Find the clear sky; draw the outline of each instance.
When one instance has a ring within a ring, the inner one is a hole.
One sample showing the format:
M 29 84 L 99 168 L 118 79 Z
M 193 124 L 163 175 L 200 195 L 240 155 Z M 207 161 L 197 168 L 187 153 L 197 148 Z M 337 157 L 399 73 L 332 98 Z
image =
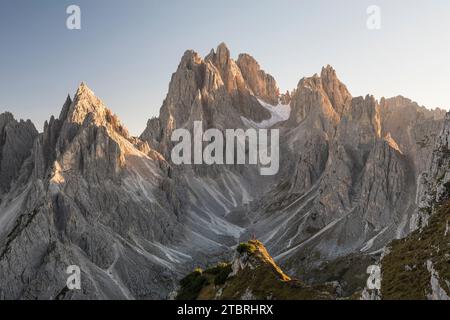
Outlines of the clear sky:
M 185 49 L 194 49 L 203 56 L 223 41 L 227 43 L 234 57 L 243 52 L 249 53 L 257 59 L 263 68 L 277 79 L 281 90 L 294 89 L 301 77 L 318 73 L 323 65 L 331 64 L 354 96 L 370 93 L 378 98 L 401 94 L 429 107 L 450 108 L 450 1 L 446 0 L 338 0 L 181 0 L 177 1 L 165 0 L 0 0 L 0 112 L 7 110 L 13 112 L 17 118 L 30 118 L 41 130 L 43 122 L 53 114 L 58 115 L 67 93 L 73 94 L 80 82 L 84 81 L 120 118 L 133 134 L 141 134 L 148 118 L 158 115 L 171 75 L 175 70 Z M 66 25 L 66 7 L 72 4 L 81 6 L 81 30 L 67 30 Z M 371 4 L 381 7 L 381 30 L 370 30 L 366 27 L 367 9 Z

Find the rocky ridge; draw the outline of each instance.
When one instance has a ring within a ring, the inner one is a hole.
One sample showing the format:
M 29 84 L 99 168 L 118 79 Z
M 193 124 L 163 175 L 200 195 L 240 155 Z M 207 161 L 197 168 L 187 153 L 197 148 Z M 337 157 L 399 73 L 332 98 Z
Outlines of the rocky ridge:
M 295 90 L 281 95 L 273 77 L 264 72 L 254 58 L 244 53 L 235 61 L 224 43 L 204 58 L 192 50 L 187 50 L 171 80 L 159 117 L 151 119 L 140 137 L 131 137 L 119 120 L 85 84 L 81 84 L 73 98 L 68 97 L 58 118 L 51 117 L 39 136 L 30 122 L 15 123 L 8 114 L 0 116 L 0 156 L 3 188 L 0 206 L 0 297 L 11 299 L 67 299 L 76 298 L 105 299 L 110 298 L 127 299 L 166 298 L 181 278 L 196 266 L 206 266 L 232 258 L 235 246 L 254 235 L 263 242 L 274 257 L 273 262 L 310 287 L 339 280 L 342 291 L 349 295 L 364 287 L 365 278 L 358 273 L 368 264 L 379 260 L 385 246 L 395 239 L 403 238 L 418 227 L 426 225 L 428 205 L 441 198 L 446 181 L 446 134 L 440 134 L 444 115 L 441 110 L 430 111 L 403 97 L 376 101 L 373 96 L 352 97 L 331 66 L 324 67 L 319 75 L 302 79 Z M 255 167 L 247 165 L 225 166 L 175 166 L 170 162 L 171 134 L 177 127 L 192 130 L 194 121 L 203 121 L 205 128 L 231 129 L 236 128 L 267 127 L 280 129 L 281 172 L 271 177 L 261 177 Z M 83 272 L 83 291 L 69 291 L 65 287 L 65 267 L 78 264 Z M 435 148 L 429 172 L 422 176 L 425 161 Z M 338 267 L 345 279 L 336 275 Z
M 31 148 L 38 133 L 31 121 L 16 121 L 11 113 L 0 114 L 0 201 L 3 194 L 9 191 L 12 183 L 16 180 L 23 171 L 27 171 L 27 169 L 22 167 L 29 156 Z
M 181 280 L 181 287 L 176 298 L 181 299 L 189 298 L 191 299 L 214 300 L 275 300 L 336 299 L 339 289 L 334 282 L 318 286 L 309 286 L 296 279 L 289 278 L 273 260 L 262 243 L 256 240 L 251 240 L 239 245 L 233 260 L 230 264 L 223 263 L 204 271 L 198 269 Z

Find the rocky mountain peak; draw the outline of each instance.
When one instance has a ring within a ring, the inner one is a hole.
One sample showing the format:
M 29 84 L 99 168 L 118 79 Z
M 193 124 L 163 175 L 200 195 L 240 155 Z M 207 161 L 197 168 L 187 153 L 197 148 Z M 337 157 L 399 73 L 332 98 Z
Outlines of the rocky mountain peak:
M 267 103 L 274 105 L 278 105 L 280 93 L 275 79 L 270 75 L 265 73 L 261 68 L 257 61 L 249 54 L 240 54 L 237 61 L 233 60 L 231 57 L 230 51 L 225 43 L 221 43 L 217 48 L 216 51 L 212 50 L 210 54 L 204 60 L 210 62 L 218 69 L 222 80 L 230 95 L 234 95 L 247 96 L 251 94 Z
M 79 86 L 77 90 L 77 91 L 76 95 L 80 94 L 84 92 L 86 92 L 92 94 L 93 94 L 92 90 L 88 87 L 84 81 L 82 81 Z
M 230 52 L 227 46 L 223 43 L 217 47 L 216 52 L 212 51 L 205 59 L 206 63 L 211 63 L 218 71 L 221 79 L 229 95 L 235 95 L 242 91 L 246 89 L 245 82 L 242 75 L 241 71 L 234 60 L 231 59 Z
M 69 95 L 61 111 L 61 116 L 67 115 L 64 120 L 69 123 L 78 125 L 82 125 L 87 121 L 93 123 L 98 126 L 104 126 L 120 134 L 126 138 L 128 138 L 129 134 L 125 127 L 120 122 L 119 118 L 110 110 L 104 104 L 86 84 L 83 81 L 78 88 L 72 103 Z M 67 107 L 70 102 L 70 106 L 68 109 Z
M 211 61 L 218 69 L 223 71 L 230 63 L 232 61 L 230 51 L 227 45 L 223 42 L 217 46 L 216 50 L 212 49 L 210 53 L 205 57 L 205 61 Z
M 118 117 L 109 109 L 104 104 L 83 81 L 77 90 L 73 100 L 68 96 L 61 110 L 58 120 L 52 116 L 49 121 L 44 124 L 44 132 L 40 135 L 34 150 L 34 164 L 35 166 L 34 173 L 36 177 L 41 178 L 45 176 L 49 169 L 53 170 L 55 166 L 62 164 L 54 162 L 63 156 L 65 161 L 76 154 L 75 158 L 79 163 L 87 162 L 87 157 L 82 155 L 94 145 L 98 142 L 97 149 L 98 153 L 108 154 L 111 161 L 110 167 L 115 166 L 115 172 L 123 159 L 114 162 L 115 156 L 120 157 L 125 152 L 123 147 L 130 147 L 134 143 L 127 130 L 121 123 Z M 73 163 L 68 162 L 70 167 Z M 77 143 L 73 143 L 76 139 Z
M 381 138 L 381 124 L 379 110 L 379 106 L 375 98 L 368 94 L 366 97 L 357 97 L 352 99 L 350 108 L 347 114 L 342 119 L 339 130 L 341 135 L 344 131 L 347 143 L 349 138 L 353 141 L 349 144 L 355 147 L 363 145 L 372 145 L 376 140 Z M 355 144 L 355 138 L 359 142 Z
M 24 174 L 26 170 L 21 170 L 25 161 L 30 156 L 33 144 L 38 133 L 34 125 L 30 120 L 24 121 L 23 120 L 17 121 L 9 111 L 4 113 L 0 114 L 0 203 L 2 193 L 9 190 L 12 183 L 18 178 L 20 174 Z
M 417 103 L 409 99 L 402 96 L 398 96 L 391 98 L 382 98 L 379 105 L 380 117 L 382 125 L 382 135 L 384 136 L 389 133 L 392 137 L 401 147 L 402 151 L 414 161 L 414 168 L 417 175 L 421 174 L 426 168 L 427 160 L 430 154 L 433 150 L 435 139 L 438 135 L 441 128 L 445 115 L 445 111 L 439 109 L 431 110 L 421 106 Z
M 0 115 L 0 128 L 2 128 L 12 121 L 14 121 L 14 116 L 9 112 L 5 112 L 1 114 Z
M 273 105 L 279 105 L 279 92 L 276 82 L 273 77 L 263 72 L 255 59 L 248 55 L 242 55 L 238 63 L 232 59 L 228 47 L 223 42 L 203 59 L 193 50 L 185 51 L 177 70 L 172 76 L 167 95 L 160 112 L 159 118 L 148 122 L 147 127 L 140 137 L 166 155 L 171 145 L 170 136 L 174 129 L 182 127 L 191 128 L 193 121 L 200 120 L 204 121 L 208 127 L 225 128 L 232 128 L 238 126 L 244 126 L 241 117 L 259 123 L 270 118 L 272 114 L 262 106 L 258 99 Z M 291 98 L 286 97 L 285 101 Z
M 182 57 L 179 65 L 178 70 L 188 69 L 190 70 L 194 67 L 192 66 L 202 63 L 202 59 L 198 53 L 192 50 L 186 50 Z
M 187 299 L 330 299 L 350 296 L 365 285 L 367 266 L 379 261 L 379 253 L 389 242 L 406 234 L 418 194 L 420 210 L 428 212 L 430 203 L 445 199 L 450 193 L 450 114 L 439 137 L 441 121 L 406 98 L 383 99 L 380 106 L 373 96 L 352 98 L 331 66 L 324 67 L 319 74 L 301 80 L 295 91 L 280 96 L 274 79 L 263 71 L 254 57 L 242 53 L 235 62 L 225 44 L 221 44 L 204 59 L 193 50 L 186 51 L 173 75 L 159 117 L 149 120 L 141 140 L 130 137 L 119 121 L 85 83 L 81 83 L 72 100 L 68 95 L 58 119 L 52 116 L 39 136 L 28 122 L 18 122 L 8 113 L 0 115 L 0 297 L 10 299 L 86 298 L 91 299 L 163 299 L 175 288 L 178 277 L 198 266 L 205 267 L 218 261 L 229 261 L 203 271 L 197 270 L 182 280 Z M 203 121 L 204 128 L 245 129 L 272 123 L 266 128 L 280 128 L 280 171 L 276 176 L 260 177 L 253 166 L 176 166 L 166 162 L 173 146 L 171 135 L 176 128 L 192 129 L 194 121 Z M 71 264 L 79 265 L 84 273 L 83 290 L 61 290 L 66 280 L 64 270 Z M 432 163 L 416 193 L 417 173 L 429 158 Z M 444 215 L 439 231 L 448 243 L 449 219 Z M 252 236 L 253 240 L 239 244 L 233 259 L 236 244 Z M 427 216 L 421 215 L 415 218 L 423 225 Z M 440 261 L 433 260 L 434 265 L 438 271 Z M 326 283 L 335 278 L 339 283 Z
M 280 94 L 279 89 L 275 80 L 271 75 L 265 73 L 260 67 L 258 63 L 251 55 L 247 54 L 240 54 L 237 63 L 246 82 L 248 86 L 254 94 L 264 101 L 273 105 L 277 105 L 279 102 Z
M 68 94 L 66 99 L 65 103 L 64 103 L 60 113 L 59 118 L 62 121 L 64 121 L 67 117 L 70 107 L 71 106 L 73 101 L 72 100 L 70 96 L 70 94 Z
M 230 51 L 227 45 L 223 42 L 218 45 L 216 52 L 217 62 L 218 60 L 219 65 L 223 66 L 223 65 L 227 64 L 230 59 Z
M 350 109 L 352 101 L 352 97 L 346 87 L 338 78 L 334 69 L 330 65 L 323 67 L 320 75 L 316 74 L 310 77 L 302 78 L 299 82 L 296 89 L 291 93 L 291 105 L 292 109 L 290 121 L 291 125 L 300 123 L 307 119 L 314 124 L 314 126 L 330 133 L 334 131 L 341 118 L 345 116 Z
M 88 113 L 103 113 L 105 108 L 101 100 L 97 98 L 92 90 L 83 82 L 82 82 L 78 88 L 76 93 L 74 99 L 71 110 L 71 121 L 76 122 L 81 124 L 85 118 Z
M 328 66 L 322 68 L 320 77 L 322 81 L 322 86 L 335 110 L 340 116 L 345 113 L 348 109 L 350 105 L 352 97 L 346 86 L 338 79 L 336 72 L 330 65 L 326 65 Z
M 381 98 L 380 102 L 380 106 L 383 112 L 393 115 L 396 113 L 402 113 L 404 121 L 409 121 L 413 119 L 415 120 L 420 117 L 426 119 L 441 120 L 445 119 L 446 111 L 439 108 L 433 109 L 428 109 L 420 105 L 416 102 L 408 98 L 399 95 L 391 98 Z
M 321 78 L 325 80 L 338 80 L 337 74 L 335 69 L 330 65 L 329 64 L 327 65 L 322 67 L 320 75 Z
M 302 122 L 306 121 L 316 128 L 329 132 L 333 132 L 339 120 L 339 116 L 333 107 L 329 98 L 323 87 L 321 78 L 315 73 L 312 77 L 305 77 L 300 80 L 296 88 L 291 95 L 291 113 L 289 121 L 291 126 L 296 126 Z

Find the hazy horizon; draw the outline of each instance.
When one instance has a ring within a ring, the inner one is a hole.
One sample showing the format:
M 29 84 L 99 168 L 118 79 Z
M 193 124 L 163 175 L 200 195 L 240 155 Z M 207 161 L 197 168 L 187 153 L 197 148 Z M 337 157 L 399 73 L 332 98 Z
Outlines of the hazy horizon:
M 40 131 L 45 120 L 59 113 L 67 94 L 73 95 L 80 82 L 84 81 L 122 121 L 132 134 L 137 135 L 142 132 L 148 119 L 158 115 L 172 76 L 185 50 L 193 49 L 203 57 L 221 42 L 227 44 L 234 58 L 244 52 L 253 55 L 264 70 L 274 76 L 282 92 L 294 89 L 301 78 L 319 73 L 322 67 L 329 64 L 335 68 L 340 79 L 346 84 L 353 96 L 371 94 L 378 98 L 402 95 L 428 108 L 450 109 L 450 97 L 447 93 L 448 84 L 450 44 L 445 39 L 450 30 L 450 3 L 444 0 L 436 0 L 426 4 L 416 1 L 366 1 L 346 0 L 336 3 L 323 0 L 312 3 L 307 1 L 232 1 L 210 4 L 206 1 L 199 0 L 188 3 L 177 1 L 159 2 L 138 0 L 128 4 L 120 1 L 48 1 L 39 3 L 31 0 L 4 0 L 0 5 L 0 39 L 3 45 L 0 55 L 0 112 L 11 111 L 16 118 L 31 119 Z M 81 30 L 67 30 L 66 25 L 66 7 L 75 3 L 81 7 Z M 381 9 L 381 30 L 369 30 L 366 26 L 368 15 L 366 11 L 369 5 L 378 5 Z

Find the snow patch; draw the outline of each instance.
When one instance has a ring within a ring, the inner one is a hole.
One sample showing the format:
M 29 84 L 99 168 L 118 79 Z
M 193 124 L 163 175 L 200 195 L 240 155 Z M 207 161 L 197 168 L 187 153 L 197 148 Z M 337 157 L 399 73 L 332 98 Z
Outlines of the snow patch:
M 263 101 L 258 98 L 258 101 L 262 107 L 269 111 L 271 115 L 271 118 L 258 123 L 241 116 L 241 119 L 245 125 L 254 128 L 263 129 L 267 129 L 280 122 L 288 120 L 290 116 L 291 110 L 290 105 L 279 104 L 274 106 Z

